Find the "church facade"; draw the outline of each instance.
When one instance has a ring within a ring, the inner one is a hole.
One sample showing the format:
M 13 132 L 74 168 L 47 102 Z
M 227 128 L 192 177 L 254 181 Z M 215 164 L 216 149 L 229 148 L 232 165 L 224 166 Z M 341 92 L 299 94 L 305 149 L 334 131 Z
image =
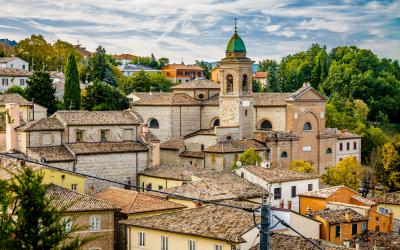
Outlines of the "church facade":
M 298 91 L 287 93 L 252 93 L 252 71 L 251 67 L 254 62 L 246 56 L 246 46 L 236 31 L 228 43 L 225 57 L 219 62 L 218 83 L 203 79 L 198 79 L 175 86 L 170 93 L 133 93 L 128 96 L 131 100 L 132 108 L 141 118 L 143 123 L 147 123 L 150 131 L 161 140 L 160 151 L 161 163 L 168 164 L 190 164 L 213 168 L 217 170 L 229 170 L 237 161 L 241 153 L 250 148 L 254 148 L 263 159 L 263 165 L 281 168 L 289 168 L 291 160 L 305 160 L 313 164 L 320 174 L 346 156 L 352 156 L 360 160 L 361 144 L 361 137 L 348 131 L 325 127 L 325 106 L 327 99 L 306 83 Z

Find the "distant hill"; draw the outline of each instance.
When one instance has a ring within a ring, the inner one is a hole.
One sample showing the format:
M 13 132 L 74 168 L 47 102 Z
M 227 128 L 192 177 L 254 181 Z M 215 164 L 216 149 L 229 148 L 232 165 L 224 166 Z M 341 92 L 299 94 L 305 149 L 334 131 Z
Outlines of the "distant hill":
M 2 38 L 1 40 L 0 38 L 0 43 L 6 44 L 12 47 L 16 46 L 17 44 L 18 43 L 14 40 L 10 40 L 7 38 Z

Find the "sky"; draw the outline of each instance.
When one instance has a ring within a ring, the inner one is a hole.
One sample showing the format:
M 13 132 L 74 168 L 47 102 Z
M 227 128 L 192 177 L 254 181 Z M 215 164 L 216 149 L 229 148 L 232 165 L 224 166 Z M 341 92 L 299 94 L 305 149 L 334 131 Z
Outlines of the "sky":
M 400 0 L 387 1 L 335 0 L 235 0 L 112 0 L 0 0 L 0 38 L 8 38 L 18 41 L 34 34 L 41 34 L 50 42 L 62 39 L 74 44 L 79 43 L 93 52 L 98 45 L 103 45 L 110 54 L 128 53 L 143 56 L 154 53 L 156 57 L 168 57 L 174 62 L 192 63 L 196 60 L 216 61 L 222 58 L 228 41 L 234 30 L 234 18 L 238 19 L 238 32 L 246 44 L 248 56 L 256 61 L 269 58 L 279 60 L 283 57 L 306 49 L 313 43 L 324 45 L 329 49 L 337 46 L 354 45 L 371 50 L 380 56 L 400 60 Z

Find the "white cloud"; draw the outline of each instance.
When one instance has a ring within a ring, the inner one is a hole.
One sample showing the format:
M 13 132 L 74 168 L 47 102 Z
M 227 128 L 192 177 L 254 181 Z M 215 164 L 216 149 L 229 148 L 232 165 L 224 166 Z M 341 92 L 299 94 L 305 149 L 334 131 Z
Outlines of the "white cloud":
M 288 38 L 293 37 L 296 35 L 296 31 L 295 33 L 294 31 L 289 29 L 284 29 L 286 30 L 279 31 L 273 34 L 280 36 L 283 36 Z
M 265 31 L 269 32 L 273 32 L 278 31 L 281 27 L 281 25 L 280 25 L 274 24 L 276 25 L 269 25 L 265 27 Z
M 312 18 L 311 20 L 307 21 L 303 21 L 297 26 L 301 29 L 308 30 L 326 30 L 334 32 L 347 32 L 352 29 L 351 28 L 349 24 L 343 21 L 334 21 L 323 19 Z

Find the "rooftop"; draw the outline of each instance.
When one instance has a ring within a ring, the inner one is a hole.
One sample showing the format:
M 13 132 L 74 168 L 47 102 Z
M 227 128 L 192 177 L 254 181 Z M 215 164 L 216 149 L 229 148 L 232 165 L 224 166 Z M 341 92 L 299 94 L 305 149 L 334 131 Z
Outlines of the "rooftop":
M 186 181 L 191 181 L 191 176 L 192 176 L 194 172 L 196 172 L 200 170 L 200 168 L 191 167 L 187 166 L 175 165 L 155 165 L 157 166 L 152 166 L 147 168 L 139 173 L 148 176 L 164 178 L 177 180 Z
M 43 159 L 47 162 L 58 162 L 73 161 L 76 159 L 75 158 L 68 149 L 64 146 L 48 146 L 44 147 L 33 147 L 27 148 L 27 154 L 36 159 Z
M 160 149 L 168 149 L 177 150 L 185 146 L 184 141 L 183 139 L 179 138 L 172 138 L 160 144 Z
M 129 71 L 138 72 L 143 70 L 144 71 L 152 71 L 159 72 L 160 70 L 149 67 L 143 65 L 137 64 L 126 64 L 119 66 L 120 70 L 123 71 Z
M 32 74 L 32 72 L 27 70 L 22 69 L 8 68 L 0 68 L 0 76 L 17 77 L 30 77 Z
M 186 208 L 185 206 L 180 204 L 169 201 L 146 193 L 129 190 L 114 187 L 110 187 L 95 195 L 95 197 L 109 202 L 122 209 L 120 213 L 130 214 L 143 213 L 147 212 L 151 212 L 163 210 L 180 209 Z
M 200 105 L 200 102 L 196 100 L 184 93 L 158 92 L 137 92 L 133 94 L 135 95 L 140 99 L 134 102 L 133 101 L 133 105 L 149 106 L 160 105 L 172 106 L 177 105 L 195 106 Z
M 60 121 L 60 120 L 55 117 L 46 117 L 48 118 L 43 118 L 39 120 L 29 122 L 23 126 L 19 128 L 18 129 L 18 130 L 23 131 L 40 131 L 59 130 L 64 130 L 64 126 Z
M 286 103 L 287 99 L 294 93 L 253 93 L 254 102 L 254 106 L 286 106 Z
M 15 59 L 18 59 L 18 57 L 0 57 L 0 63 L 6 63 Z
M 177 85 L 171 88 L 173 90 L 178 90 L 185 89 L 183 90 L 192 89 L 220 89 L 220 85 L 217 83 L 207 79 L 201 78 L 197 78 L 197 79 L 184 83 Z
M 325 188 L 320 189 L 299 194 L 301 196 L 305 196 L 319 198 L 327 198 L 335 193 L 340 189 L 343 188 L 348 188 L 343 185 L 339 185 L 341 186 L 336 186 Z M 352 190 L 355 194 L 357 194 L 356 192 Z
M 240 36 L 237 33 L 235 29 L 235 32 L 233 36 L 230 39 L 227 46 L 226 50 L 227 54 L 229 52 L 246 52 L 246 48 L 244 43 Z
M 135 152 L 146 151 L 149 149 L 145 145 L 139 142 L 131 141 L 125 142 L 103 142 L 93 143 L 89 142 L 85 143 L 84 142 L 80 143 L 75 143 L 67 144 L 67 146 L 74 154 L 78 155 L 91 154 L 114 153 L 120 153 Z
M 343 129 L 345 130 L 340 130 L 340 132 L 338 134 L 338 139 L 347 139 L 356 138 L 360 138 L 363 137 L 359 135 L 354 133 L 349 132 L 347 129 Z
M 352 244 L 359 243 L 360 249 L 367 250 L 372 250 L 381 249 L 376 247 L 382 247 L 382 249 L 400 249 L 400 238 L 398 233 L 396 232 L 390 232 L 386 233 L 382 232 L 370 231 L 362 234 L 356 238 L 352 240 Z
M 266 78 L 268 76 L 268 72 L 262 72 L 258 71 L 256 72 L 254 77 L 257 78 Z
M 269 183 L 276 183 L 293 181 L 302 180 L 313 179 L 318 178 L 318 176 L 309 174 L 299 173 L 294 171 L 290 171 L 285 169 L 271 168 L 268 169 L 263 167 L 257 166 L 245 166 L 244 169 L 248 171 L 254 175 L 260 178 Z
M 266 147 L 261 143 L 254 140 L 230 140 L 232 141 L 227 141 L 218 143 L 205 149 L 204 152 L 211 153 L 236 153 L 243 152 L 250 148 L 254 148 L 257 152 L 258 151 L 266 150 Z
M 68 207 L 67 212 L 73 212 L 96 211 L 111 211 L 118 210 L 117 207 L 105 201 L 83 194 L 74 191 L 52 184 L 50 184 L 46 192 L 46 196 L 51 199 L 51 205 L 57 208 L 61 208 Z
M 118 54 L 120 55 L 115 54 L 114 56 L 113 54 L 113 58 L 119 60 L 132 60 L 136 58 L 137 58 L 137 56 L 130 54 Z
M 327 209 L 313 212 L 314 217 L 318 216 L 329 222 L 329 224 L 336 224 L 350 222 L 366 221 L 369 219 L 368 218 L 356 212 L 350 208 L 344 208 L 346 209 L 332 210 Z
M 173 212 L 165 214 L 145 217 L 121 221 L 120 223 L 138 227 L 158 230 L 183 234 L 208 238 L 237 243 L 241 243 L 246 241 L 242 238 L 243 234 L 254 228 L 253 216 L 252 213 L 237 209 L 213 205 L 207 205 L 201 207 Z
M 68 111 L 62 110 L 64 111 L 58 111 L 52 116 L 57 118 L 67 125 L 129 125 L 140 124 L 139 120 L 132 114 L 128 111 L 72 111 Z
M 165 65 L 162 69 L 163 70 L 167 67 L 171 67 L 175 69 L 186 69 L 195 70 L 199 70 L 203 71 L 203 68 L 200 67 L 196 65 L 192 65 L 178 64 L 169 64 Z
M 378 197 L 373 198 L 374 201 L 380 203 L 393 204 L 400 205 L 400 191 L 395 192 L 389 193 L 380 196 Z
M 32 105 L 32 102 L 30 102 L 20 95 L 16 93 L 3 93 L 5 94 L 0 94 L 0 105 L 4 105 L 7 103 L 13 103 L 21 105 Z

